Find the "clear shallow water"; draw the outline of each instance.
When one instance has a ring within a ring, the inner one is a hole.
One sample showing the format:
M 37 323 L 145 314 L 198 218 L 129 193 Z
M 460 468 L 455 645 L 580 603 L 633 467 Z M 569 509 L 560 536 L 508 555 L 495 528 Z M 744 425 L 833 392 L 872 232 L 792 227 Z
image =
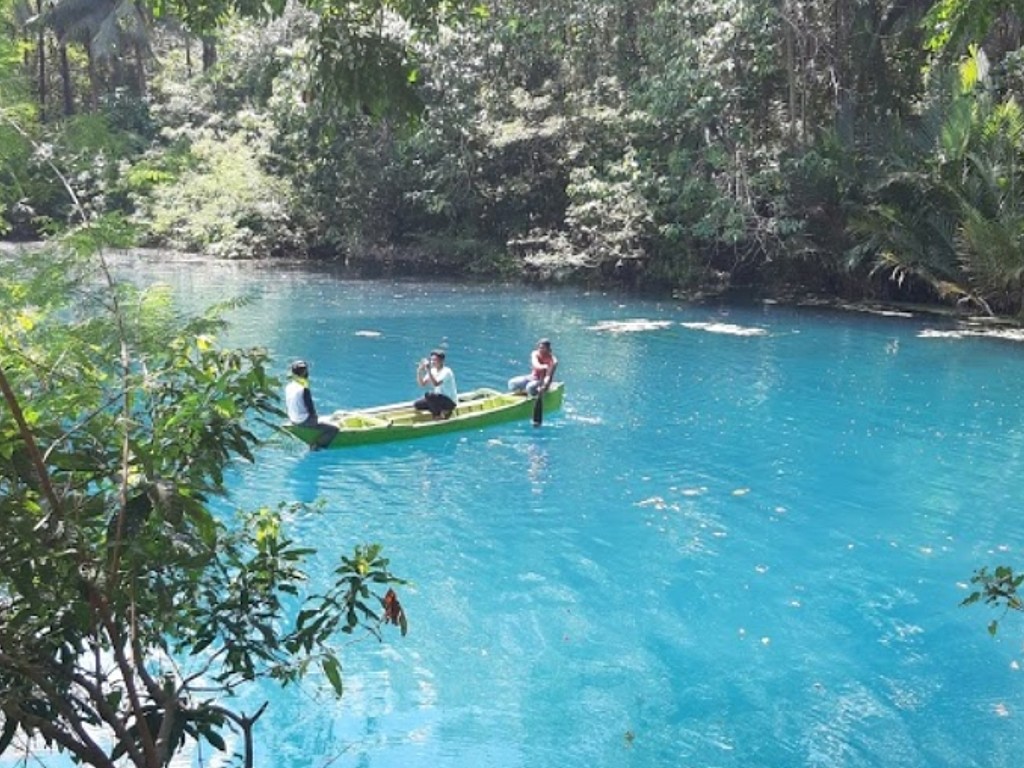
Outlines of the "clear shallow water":
M 381 541 L 395 571 L 414 582 L 401 591 L 411 633 L 345 648 L 346 696 L 335 703 L 314 680 L 283 692 L 271 687 L 252 693 L 250 712 L 267 696 L 273 704 L 258 726 L 258 766 L 460 767 L 735 766 L 1017 766 L 1024 748 L 1023 622 L 1008 616 L 995 640 L 985 632 L 992 613 L 957 607 L 975 567 L 1000 563 L 1021 565 L 1024 529 L 1019 512 L 1024 452 L 1024 347 L 1001 341 L 920 337 L 935 321 L 768 307 L 727 308 L 581 294 L 411 283 L 349 282 L 323 275 L 263 272 L 243 265 L 178 265 L 152 269 L 199 304 L 252 290 L 255 303 L 234 313 L 229 343 L 267 345 L 284 370 L 291 357 L 308 358 L 320 411 L 412 398 L 415 361 L 443 342 L 462 389 L 499 385 L 525 367 L 536 338 L 551 336 L 568 392 L 564 409 L 548 415 L 542 430 L 518 424 L 392 445 L 310 453 L 294 442 L 275 441 L 232 479 L 235 504 L 247 507 L 284 500 L 328 500 L 325 514 L 293 521 L 296 536 L 321 548 L 313 572 L 323 572 L 356 542 Z M 598 324 L 639 318 L 663 324 L 641 332 L 614 333 Z M 762 334 L 746 336 L 691 325 L 711 322 Z

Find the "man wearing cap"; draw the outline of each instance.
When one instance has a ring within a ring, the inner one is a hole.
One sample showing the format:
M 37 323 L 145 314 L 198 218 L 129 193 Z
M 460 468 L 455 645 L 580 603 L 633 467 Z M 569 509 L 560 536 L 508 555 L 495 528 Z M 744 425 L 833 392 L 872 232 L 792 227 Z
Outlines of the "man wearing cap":
M 543 338 L 539 340 L 536 348 L 531 355 L 531 373 L 515 377 L 509 380 L 508 387 L 510 391 L 524 391 L 531 396 L 535 396 L 548 390 L 553 381 L 558 362 L 552 351 L 550 339 Z
M 332 425 L 320 422 L 317 413 L 309 386 L 309 370 L 306 361 L 298 360 L 291 364 L 291 376 L 285 388 L 285 403 L 289 420 L 292 424 L 316 428 L 320 431 L 320 435 L 315 445 L 310 448 L 326 447 L 337 433 L 338 429 Z

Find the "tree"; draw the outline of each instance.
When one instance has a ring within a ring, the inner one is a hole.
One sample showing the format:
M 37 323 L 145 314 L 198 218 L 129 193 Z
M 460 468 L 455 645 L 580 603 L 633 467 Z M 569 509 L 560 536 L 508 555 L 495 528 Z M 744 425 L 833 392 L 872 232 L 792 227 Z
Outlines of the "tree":
M 316 76 L 311 82 L 309 92 L 318 95 L 324 105 L 335 105 L 380 117 L 389 115 L 407 119 L 418 117 L 424 106 L 417 89 L 421 79 L 415 41 L 433 36 L 447 23 L 461 19 L 472 3 L 443 0 L 301 0 L 301 4 L 315 11 L 318 19 L 311 58 Z M 181 19 L 187 30 L 206 38 L 232 16 L 264 20 L 281 15 L 289 5 L 286 0 L 146 0 L 155 17 L 172 15 Z
M 32 149 L 30 143 L 10 123 L 0 119 L 0 236 L 8 234 L 13 228 L 13 215 L 23 204 L 27 189 L 26 168 L 29 164 Z M 36 113 L 28 82 L 17 75 L 19 62 L 23 54 L 17 39 L 0 36 L 0 116 L 10 112 L 26 122 L 31 121 Z M 4 21 L 10 11 L 11 0 L 0 0 L 0 22 Z M 23 27 L 15 22 L 12 13 L 11 32 L 23 31 Z
M 982 48 L 973 47 L 956 68 L 943 67 L 935 70 L 937 88 L 916 120 L 896 125 L 871 155 L 880 159 L 876 166 L 882 172 L 865 184 L 865 205 L 852 210 L 850 228 L 860 236 L 858 245 L 850 251 L 851 264 L 865 264 L 899 282 L 926 287 L 937 297 L 979 306 L 987 313 L 1020 314 L 1024 305 L 1024 260 L 1020 246 L 1024 239 L 1024 182 L 1021 178 L 1021 139 L 1024 134 L 1024 113 L 1013 98 L 1000 100 L 990 76 L 990 63 Z
M 220 350 L 213 339 L 228 304 L 196 317 L 178 317 L 166 289 L 138 290 L 117 282 L 100 245 L 125 245 L 130 234 L 117 219 L 87 219 L 79 206 L 83 223 L 58 241 L 46 257 L 7 261 L 0 276 L 0 309 L 6 318 L 0 337 L 0 753 L 40 741 L 89 766 L 166 766 L 176 752 L 197 741 L 224 749 L 227 728 L 243 731 L 246 765 L 252 765 L 251 729 L 261 713 L 234 712 L 223 700 L 236 689 L 262 677 L 288 684 L 319 668 L 338 696 L 343 690 L 337 634 L 367 631 L 380 638 L 382 624 L 393 623 L 405 633 L 407 619 L 390 584 L 397 583 L 377 545 L 361 546 L 339 560 L 332 585 L 322 593 L 302 594 L 304 559 L 312 553 L 286 536 L 280 507 L 266 506 L 227 522 L 212 511 L 210 501 L 224 492 L 224 471 L 234 459 L 252 460 L 260 442 L 253 425 L 281 417 L 264 350 Z
M 120 57 L 131 51 L 135 60 L 135 71 L 132 84 L 139 95 L 145 95 L 147 88 L 145 59 L 152 54 L 149 48 L 149 17 L 143 5 L 135 0 L 49 0 L 45 5 L 40 4 L 41 11 L 36 23 L 52 29 L 57 38 L 64 97 L 64 115 L 71 115 L 74 110 L 71 72 L 67 51 L 68 42 L 80 44 L 84 49 L 87 60 L 90 91 L 88 101 L 90 107 L 95 108 L 100 84 L 97 63 L 103 61 L 116 65 Z

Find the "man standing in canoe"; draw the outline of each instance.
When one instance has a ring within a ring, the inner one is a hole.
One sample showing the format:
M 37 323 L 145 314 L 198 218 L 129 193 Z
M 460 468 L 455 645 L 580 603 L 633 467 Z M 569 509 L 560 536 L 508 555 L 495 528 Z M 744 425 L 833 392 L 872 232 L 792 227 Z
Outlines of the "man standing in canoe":
M 457 391 L 454 373 L 445 363 L 445 352 L 436 349 L 431 352 L 429 360 L 421 360 L 417 369 L 417 382 L 419 386 L 432 389 L 414 403 L 415 410 L 429 410 L 434 418 L 449 418 L 456 407 L 457 399 Z
M 535 396 L 548 390 L 553 382 L 558 363 L 557 359 L 553 353 L 550 340 L 546 338 L 541 338 L 531 356 L 531 373 L 509 379 L 508 386 L 509 391 L 524 391 L 530 396 Z
M 320 423 L 309 386 L 309 374 L 308 365 L 305 361 L 297 360 L 291 364 L 291 377 L 285 387 L 285 403 L 289 421 L 294 425 L 305 426 L 317 429 L 321 433 L 315 443 L 309 446 L 313 449 L 327 447 L 339 430 L 331 424 Z

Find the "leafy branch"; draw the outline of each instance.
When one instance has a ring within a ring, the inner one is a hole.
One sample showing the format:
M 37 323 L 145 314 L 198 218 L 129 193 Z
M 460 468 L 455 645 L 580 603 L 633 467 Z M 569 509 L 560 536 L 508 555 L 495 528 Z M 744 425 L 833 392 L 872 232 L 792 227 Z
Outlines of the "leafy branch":
M 962 601 L 961 605 L 966 606 L 979 603 L 1001 609 L 1003 618 L 1009 611 L 1024 611 L 1024 601 L 1020 593 L 1021 584 L 1024 583 L 1024 573 L 1016 573 L 1010 566 L 998 566 L 991 572 L 986 566 L 977 570 L 971 579 L 971 583 L 979 587 Z M 994 636 L 997 632 L 999 620 L 992 620 L 988 626 L 989 633 Z
M 251 423 L 281 418 L 266 350 L 223 350 L 208 332 L 224 324 L 218 312 L 182 320 L 167 311 L 161 291 L 141 291 L 118 283 L 102 250 L 123 241 L 127 231 L 115 218 L 90 218 L 54 162 L 82 220 L 37 257 L 12 263 L 1 279 L 0 312 L 16 321 L 0 328 L 0 708 L 0 755 L 12 747 L 19 733 L 28 746 L 36 740 L 69 754 L 76 762 L 105 768 L 120 764 L 161 768 L 191 741 L 226 749 L 225 728 L 243 730 L 246 766 L 253 764 L 251 731 L 264 708 L 251 717 L 233 711 L 222 702 L 238 688 L 263 678 L 289 684 L 318 669 L 338 696 L 343 690 L 337 635 L 360 630 L 382 640 L 382 625 L 393 622 L 405 633 L 408 623 L 391 586 L 399 583 L 377 545 L 356 548 L 351 557 L 341 557 L 325 594 L 304 596 L 305 563 L 313 552 L 288 538 L 282 514 L 305 510 L 300 506 L 264 507 L 227 522 L 210 508 L 210 498 L 225 494 L 224 471 L 237 459 L 254 461 L 260 440 Z

